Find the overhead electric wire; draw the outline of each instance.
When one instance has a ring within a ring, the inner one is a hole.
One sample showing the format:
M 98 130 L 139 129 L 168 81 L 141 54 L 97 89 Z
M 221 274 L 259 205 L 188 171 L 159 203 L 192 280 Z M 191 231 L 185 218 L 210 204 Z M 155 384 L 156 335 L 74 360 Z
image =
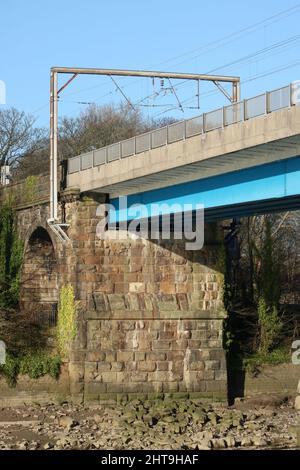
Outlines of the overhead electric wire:
M 166 60 L 157 64 L 153 65 L 153 67 L 168 63 L 178 59 L 186 56 L 200 50 L 204 53 L 210 52 L 210 50 L 203 51 L 203 49 L 215 45 L 217 46 L 213 50 L 228 44 L 223 42 L 228 39 L 235 38 L 234 40 L 238 39 L 238 36 L 242 37 L 244 35 L 250 34 L 258 30 L 263 28 L 268 22 L 267 26 L 269 26 L 288 17 L 295 12 L 300 9 L 300 2 L 294 6 L 281 11 L 262 20 L 239 30 L 224 36 L 216 40 L 210 42 L 204 45 L 185 53 Z M 88 90 L 97 88 L 105 85 L 107 82 L 105 79 L 101 84 L 72 92 L 68 93 L 63 96 L 69 96 L 81 93 Z M 40 110 L 45 108 L 49 104 L 47 103 L 36 110 L 33 114 L 36 114 Z M 174 65 L 179 65 L 195 58 L 194 57 L 185 61 Z M 81 101 L 82 104 L 85 101 Z M 196 58 L 200 57 L 198 55 Z M 135 80 L 131 80 L 131 82 Z M 108 93 L 107 95 L 112 93 Z
M 289 64 L 288 64 L 273 68 L 267 71 L 263 72 L 245 80 L 241 81 L 241 84 L 250 83 L 248 82 L 254 81 L 267 76 L 274 75 L 274 74 L 293 67 L 300 65 L 300 59 L 297 59 L 297 60 Z M 201 94 L 202 98 L 206 98 L 213 95 L 215 95 L 219 92 L 212 90 Z M 177 109 L 177 107 L 173 107 L 171 108 L 166 110 L 160 113 L 154 115 L 153 118 L 157 117 L 167 112 L 172 110 Z M 195 98 L 193 97 L 183 101 L 182 104 L 184 104 L 190 102 Z
M 219 70 L 223 70 L 227 67 L 233 64 L 237 64 L 245 62 L 244 66 L 252 62 L 253 58 L 266 54 L 264 57 L 260 57 L 260 61 L 272 56 L 277 55 L 285 51 L 278 51 L 268 54 L 269 51 L 273 51 L 278 48 L 284 46 L 285 49 L 291 42 L 297 42 L 291 47 L 296 47 L 299 40 L 300 42 L 300 35 L 297 35 L 282 41 L 274 43 L 267 47 L 246 56 L 244 56 L 230 63 L 218 67 L 206 72 L 207 74 L 211 74 Z M 207 94 L 217 94 L 214 90 L 206 93 L 202 93 L 201 96 L 202 97 Z M 189 82 L 186 80 L 175 86 L 180 87 L 184 84 L 186 84 Z M 248 81 L 244 81 L 241 83 L 245 83 Z
M 288 45 L 292 42 L 296 42 L 300 40 L 300 34 L 298 34 L 287 39 L 276 43 L 274 43 L 269 46 L 259 50 L 252 54 L 249 54 L 233 61 L 228 63 L 221 66 L 219 66 L 207 72 L 207 74 L 211 74 L 219 70 L 230 67 L 230 66 L 235 65 L 242 62 L 247 61 L 254 58 L 258 56 L 266 53 L 277 48 Z
M 266 71 L 249 78 L 241 81 L 241 84 L 243 84 L 263 78 L 274 74 L 287 69 L 300 65 L 300 59 L 297 60 L 289 64 L 287 64 L 274 68 L 267 70 Z M 168 106 L 167 104 L 163 105 L 144 105 L 139 103 L 141 103 L 153 95 L 150 95 L 135 103 L 134 104 L 135 107 L 163 107 Z M 201 94 L 202 99 L 204 99 L 214 95 L 218 95 L 218 91 L 214 90 L 210 90 Z M 178 106 L 174 106 L 164 111 L 153 115 L 152 118 L 155 118 L 168 112 L 173 110 L 178 109 Z M 181 104 L 183 105 L 192 101 L 196 98 L 194 96 L 182 101 Z M 185 109 L 198 109 L 198 107 L 193 107 L 181 106 Z M 123 106 L 118 106 L 114 108 L 117 110 L 121 110 Z M 95 102 L 91 102 L 88 104 L 98 104 Z
M 175 57 L 153 65 L 151 66 L 154 67 L 159 66 L 167 63 L 195 52 L 197 51 L 204 50 L 202 53 L 207 53 L 212 50 L 206 50 L 204 49 L 213 45 L 221 44 L 213 49 L 214 50 L 220 47 L 224 47 L 226 39 L 241 35 L 246 32 L 253 33 L 260 25 L 262 29 L 266 23 L 270 22 L 272 24 L 284 18 L 280 17 L 286 15 L 286 17 L 290 16 L 291 14 L 300 9 L 300 2 L 294 6 L 284 10 L 276 14 L 266 18 L 265 19 L 241 29 L 210 42 L 193 50 Z M 132 79 L 130 83 L 131 84 L 138 79 Z M 96 86 L 94 87 L 90 87 L 86 89 L 87 90 L 98 87 Z M 127 81 L 126 77 L 119 77 L 124 79 Z M 106 83 L 102 82 L 103 83 L 98 86 L 102 86 Z M 86 90 L 84 89 L 78 92 L 78 93 Z M 77 92 L 72 92 L 72 94 L 77 94 Z M 197 59 L 201 54 L 196 57 Z M 174 65 L 180 65 L 179 63 Z M 127 87 L 127 83 L 125 86 Z
M 213 51 L 220 47 L 224 47 L 239 38 L 239 34 L 241 37 L 244 35 L 250 34 L 259 29 L 263 28 L 265 23 L 270 22 L 267 26 L 269 26 L 274 23 L 283 19 L 281 16 L 287 13 L 286 18 L 295 12 L 295 10 L 300 10 L 300 5 L 299 3 L 293 7 L 289 8 L 258 22 L 253 25 L 251 25 L 217 40 L 213 41 L 190 52 L 182 55 L 183 56 L 188 55 L 191 53 L 207 48 L 216 44 L 220 44 L 213 48 L 207 49 L 200 54 L 192 57 L 181 62 L 174 64 L 174 66 L 180 65 L 189 61 L 196 59 L 202 55 Z M 231 40 L 226 42 L 226 39 L 230 39 Z M 170 62 L 167 61 L 163 63 Z
M 110 77 L 111 79 L 124 98 L 132 109 L 135 109 L 133 105 L 126 95 L 125 94 L 122 89 L 118 84 L 115 79 L 111 76 Z

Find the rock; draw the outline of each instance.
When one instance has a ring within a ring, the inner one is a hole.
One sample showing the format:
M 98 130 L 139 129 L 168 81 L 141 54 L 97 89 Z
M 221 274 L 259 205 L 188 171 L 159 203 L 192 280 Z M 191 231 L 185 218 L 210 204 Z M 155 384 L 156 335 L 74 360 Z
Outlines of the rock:
M 267 446 L 267 441 L 264 439 L 260 437 L 256 437 L 258 438 L 254 438 L 253 443 L 255 447 L 263 447 Z
M 38 449 L 39 445 L 39 443 L 35 441 L 33 441 L 30 443 L 29 450 L 34 450 Z
M 298 395 L 295 400 L 294 408 L 298 411 L 300 411 L 300 395 Z M 299 384 L 298 385 L 299 387 Z
M 247 423 L 247 427 L 248 429 L 253 431 L 258 429 L 260 426 L 260 424 L 256 422 L 250 421 L 251 422 Z
M 212 442 L 211 440 L 204 440 L 195 447 L 199 450 L 208 450 L 212 448 L 213 447 Z
M 28 442 L 26 441 L 24 441 L 20 443 L 17 443 L 17 448 L 20 450 L 27 450 L 28 446 Z
M 20 407 L 20 411 L 0 409 L 0 424 L 9 419 L 21 422 L 22 414 L 30 413 L 31 420 L 38 415 L 40 421 L 29 425 L 28 419 L 23 419 L 18 431 L 18 439 L 14 438 L 12 427 L 0 425 L 0 449 L 29 449 L 42 448 L 46 442 L 49 449 L 105 449 L 134 450 L 141 449 L 150 450 L 159 448 L 163 449 L 232 449 L 242 446 L 255 448 L 278 447 L 283 448 L 296 446 L 297 431 L 300 426 L 297 422 L 298 415 L 293 408 L 293 403 L 287 402 L 274 412 L 274 408 L 251 408 L 247 411 L 224 407 L 218 404 L 205 405 L 200 402 L 195 403 L 188 400 L 159 400 L 137 401 L 134 405 L 130 402 L 103 407 L 92 407 L 70 404 L 27 409 Z M 41 441 L 33 436 L 27 441 L 29 432 L 40 437 Z M 80 423 L 74 421 L 76 416 L 80 416 Z
M 275 393 L 273 394 L 258 394 L 252 397 L 241 398 L 235 399 L 234 405 L 236 409 L 243 410 L 248 408 L 251 409 L 264 408 L 268 407 L 275 408 L 280 407 L 282 404 L 287 402 L 289 398 L 286 394 Z
M 253 445 L 253 442 L 251 438 L 249 437 L 246 437 L 242 438 L 241 442 L 241 446 L 244 447 L 249 447 Z
M 205 435 L 205 432 L 204 431 L 201 431 L 193 433 L 192 437 L 191 435 L 193 441 L 196 442 L 200 442 L 204 439 Z
M 72 418 L 68 416 L 63 416 L 59 418 L 59 425 L 69 430 L 70 429 L 74 427 L 79 423 L 77 422 Z
M 206 413 L 202 410 L 200 409 L 196 409 L 192 414 L 192 418 L 193 422 L 199 424 L 203 424 L 207 421 L 207 417 Z
M 213 439 L 210 441 L 213 449 L 222 449 L 226 448 L 226 443 L 225 439 L 218 438 L 220 439 Z
M 231 424 L 227 423 L 226 423 L 222 421 L 222 422 L 219 429 L 220 429 L 220 433 L 225 434 L 229 431 L 228 430 L 233 426 Z
M 298 430 L 299 430 L 298 426 L 288 426 L 288 433 L 292 435 L 293 436 L 297 436 Z
M 299 380 L 297 388 L 297 393 L 300 394 L 300 380 Z
M 44 444 L 43 449 L 46 450 L 53 448 L 53 444 L 49 442 L 48 442 Z
M 103 415 L 97 414 L 93 415 L 93 418 L 92 418 L 96 424 L 98 424 L 102 422 L 103 422 Z
M 216 425 L 217 423 L 217 414 L 214 412 L 209 412 L 208 411 L 207 416 L 210 421 L 212 425 Z
M 234 437 L 230 436 L 229 436 L 224 439 L 224 440 L 226 444 L 227 447 L 230 448 L 235 447 L 236 445 L 236 441 Z

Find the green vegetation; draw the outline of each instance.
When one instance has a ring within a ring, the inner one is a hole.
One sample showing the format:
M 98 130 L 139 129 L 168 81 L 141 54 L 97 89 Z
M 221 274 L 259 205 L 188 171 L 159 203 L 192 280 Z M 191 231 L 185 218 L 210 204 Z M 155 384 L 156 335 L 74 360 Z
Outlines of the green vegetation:
M 278 308 L 280 296 L 280 273 L 279 268 L 274 251 L 274 244 L 271 232 L 271 222 L 267 219 L 265 223 L 265 237 L 263 245 L 261 260 L 262 266 L 262 275 L 260 289 L 260 295 L 257 302 L 258 324 L 259 332 L 258 353 L 263 357 L 267 356 L 272 351 L 282 327 L 282 324 L 278 312 Z
M 32 176 L 28 176 L 25 181 L 25 197 L 28 202 L 32 202 L 36 196 L 37 193 L 38 177 L 34 175 L 30 175 Z
M 0 375 L 4 376 L 11 387 L 16 385 L 19 374 L 26 374 L 31 378 L 36 379 L 44 375 L 48 374 L 54 378 L 58 378 L 60 371 L 61 359 L 51 354 L 48 343 L 49 332 L 45 326 L 32 323 L 16 309 L 19 300 L 20 278 L 20 271 L 23 255 L 23 244 L 19 238 L 16 230 L 15 215 L 11 204 L 8 200 L 0 209 L 0 306 L 1 338 L 5 343 L 7 348 L 6 363 L 0 366 Z M 28 178 L 28 187 L 33 195 L 35 182 L 32 178 Z
M 260 298 L 258 304 L 258 315 L 259 337 L 258 353 L 263 356 L 267 356 L 272 350 L 280 332 L 282 325 L 278 314 L 278 310 L 276 306 L 268 306 L 264 298 Z
M 274 349 L 270 352 L 266 353 L 255 353 L 248 357 L 244 358 L 242 362 L 243 364 L 243 369 L 252 374 L 259 372 L 259 368 L 263 365 L 267 364 L 272 365 L 276 365 L 290 362 L 290 354 L 289 350 L 277 348 L 279 349 Z
M 23 357 L 19 357 L 8 354 L 7 356 L 5 365 L 0 366 L 0 374 L 5 377 L 8 384 L 12 387 L 16 385 L 19 373 L 23 375 L 27 374 L 31 379 L 37 379 L 47 374 L 56 379 L 59 377 L 61 364 L 61 359 L 57 356 L 51 356 L 43 352 L 36 352 L 35 354 L 31 353 L 27 354 Z
M 53 351 L 49 344 L 49 328 L 45 325 L 30 322 L 27 316 L 17 310 L 1 311 L 0 319 L 1 325 L 1 338 L 5 343 L 7 352 L 5 365 L 0 366 L 0 375 L 4 377 L 10 386 L 15 386 L 19 375 L 28 375 L 31 379 L 36 379 L 44 375 L 48 374 L 52 377 L 57 379 L 60 373 L 61 360 L 58 354 Z
M 275 246 L 271 230 L 271 221 L 268 219 L 265 220 L 264 235 L 264 240 L 262 246 L 261 252 L 259 256 L 261 265 L 261 272 L 260 281 L 257 289 L 258 293 L 258 296 L 263 298 L 267 306 L 271 308 L 274 307 L 278 307 L 281 292 L 280 291 L 280 265 L 278 259 L 278 254 L 276 253 Z
M 239 236 L 241 254 L 239 258 L 230 258 L 230 251 L 226 249 L 226 264 L 224 298 L 224 303 L 229 314 L 225 322 L 223 343 L 229 359 L 229 367 L 234 370 L 243 369 L 249 372 L 259 372 L 259 368 L 264 364 L 277 364 L 290 362 L 289 343 L 289 335 L 294 334 L 289 328 L 287 319 L 282 316 L 284 311 L 280 302 L 283 285 L 283 270 L 282 255 L 284 243 L 278 230 L 282 227 L 282 219 L 276 229 L 274 216 L 264 216 L 260 218 L 249 218 L 241 226 Z
M 58 350 L 63 357 L 68 357 L 72 341 L 76 335 L 76 320 L 77 312 L 79 304 L 75 299 L 74 290 L 72 284 L 67 284 L 61 288 L 59 300 L 58 319 L 56 334 L 57 338 L 57 344 Z
M 23 244 L 17 234 L 15 220 L 15 215 L 11 206 L 7 201 L 0 209 L 0 308 L 13 308 L 18 304 L 20 283 L 20 270 L 23 254 Z

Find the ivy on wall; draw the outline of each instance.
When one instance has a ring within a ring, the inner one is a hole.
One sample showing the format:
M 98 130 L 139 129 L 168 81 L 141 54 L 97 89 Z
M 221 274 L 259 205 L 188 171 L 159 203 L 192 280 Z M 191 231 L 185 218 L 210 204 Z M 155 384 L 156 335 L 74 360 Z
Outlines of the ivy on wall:
M 62 357 L 67 358 L 69 355 L 71 343 L 75 338 L 77 330 L 76 327 L 76 323 L 77 311 L 79 306 L 79 302 L 75 300 L 75 296 L 73 287 L 70 283 L 61 288 L 60 293 L 59 300 L 58 317 L 56 334 L 57 340 L 57 344 L 58 350 Z
M 25 181 L 25 197 L 26 201 L 31 202 L 35 199 L 37 193 L 38 183 L 38 177 L 34 175 L 30 175 L 32 176 L 28 176 Z
M 15 386 L 19 374 L 26 374 L 31 378 L 36 379 L 47 374 L 56 379 L 58 378 L 60 371 L 61 361 L 59 357 L 48 354 L 45 343 L 46 336 L 37 325 L 31 325 L 25 322 L 26 326 L 20 321 L 16 308 L 11 322 L 8 321 L 6 313 L 12 311 L 17 305 L 19 300 L 20 278 L 20 271 L 24 249 L 23 242 L 19 239 L 16 228 L 15 214 L 11 204 L 11 200 L 7 200 L 0 208 L 0 309 L 2 310 L 1 337 L 5 341 L 7 348 L 6 363 L 0 366 L 0 376 L 4 376 L 10 386 Z
M 23 243 L 19 238 L 16 230 L 15 215 L 10 203 L 6 202 L 0 209 L 0 308 L 13 308 L 18 304 L 20 283 L 20 271 L 23 254 Z
M 61 369 L 61 360 L 59 356 L 51 356 L 44 352 L 37 352 L 33 353 L 28 353 L 21 357 L 8 354 L 4 365 L 0 366 L 0 375 L 4 377 L 10 387 L 16 386 L 19 375 L 27 375 L 32 379 L 37 379 L 47 374 L 57 380 L 59 377 Z

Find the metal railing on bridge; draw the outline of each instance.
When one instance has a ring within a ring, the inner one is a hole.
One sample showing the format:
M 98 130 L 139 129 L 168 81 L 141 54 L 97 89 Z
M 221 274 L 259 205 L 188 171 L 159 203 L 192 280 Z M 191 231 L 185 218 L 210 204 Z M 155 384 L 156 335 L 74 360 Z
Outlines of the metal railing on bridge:
M 177 122 L 173 124 L 160 128 L 151 131 L 114 144 L 68 159 L 68 173 L 70 174 L 132 156 L 153 149 L 211 131 L 217 129 L 221 129 L 236 123 L 271 113 L 278 110 L 297 104 L 293 97 L 294 94 L 293 83 L 284 87 L 273 90 L 215 110 L 211 111 L 190 119 Z

